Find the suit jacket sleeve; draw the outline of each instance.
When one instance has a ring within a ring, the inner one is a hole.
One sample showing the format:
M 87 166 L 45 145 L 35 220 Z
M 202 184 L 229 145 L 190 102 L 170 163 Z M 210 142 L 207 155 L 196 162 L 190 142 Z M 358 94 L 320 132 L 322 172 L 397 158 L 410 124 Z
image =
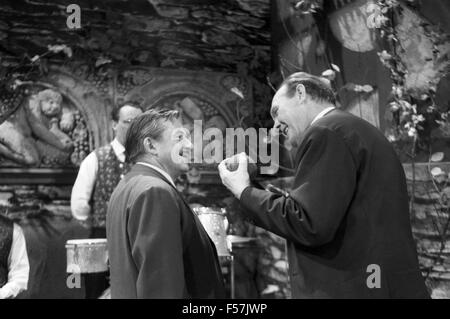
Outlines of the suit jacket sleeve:
M 132 254 L 137 270 L 137 298 L 182 298 L 185 294 L 185 283 L 183 261 L 182 236 L 180 209 L 175 195 L 169 190 L 162 187 L 152 187 L 138 197 L 129 212 L 128 230 Z
M 356 182 L 356 168 L 351 152 L 343 139 L 334 132 L 326 128 L 316 127 L 306 137 L 299 149 L 298 164 L 292 189 L 289 197 L 248 186 L 240 197 L 241 203 L 249 216 L 255 224 L 298 244 L 311 247 L 322 245 L 332 240 L 348 208 L 354 193 Z

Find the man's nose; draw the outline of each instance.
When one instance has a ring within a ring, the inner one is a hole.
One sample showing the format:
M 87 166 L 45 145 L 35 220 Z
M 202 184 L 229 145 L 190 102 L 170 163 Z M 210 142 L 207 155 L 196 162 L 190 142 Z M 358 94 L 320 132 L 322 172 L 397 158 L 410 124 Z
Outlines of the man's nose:
M 274 142 L 278 142 L 279 138 L 280 138 L 281 132 L 280 128 L 281 124 L 277 121 L 276 122 L 275 120 L 274 125 L 270 130 L 269 133 L 269 137 L 268 141 L 270 144 Z
M 185 138 L 184 141 L 183 146 L 184 148 L 193 149 L 193 144 L 189 138 Z
M 279 135 L 281 130 L 281 124 L 278 120 L 274 120 L 274 124 L 271 130 L 270 129 L 271 134 L 274 134 Z
M 278 119 L 273 119 L 274 121 L 273 128 L 276 128 L 280 126 L 280 121 L 279 123 Z

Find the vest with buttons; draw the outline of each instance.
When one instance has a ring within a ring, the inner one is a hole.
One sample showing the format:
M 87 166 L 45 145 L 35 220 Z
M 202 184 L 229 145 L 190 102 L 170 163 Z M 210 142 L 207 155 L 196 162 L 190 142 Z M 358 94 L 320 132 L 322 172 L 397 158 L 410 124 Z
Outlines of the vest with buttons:
M 112 146 L 109 144 L 95 150 L 98 161 L 98 169 L 97 176 L 92 197 L 92 206 L 93 210 L 92 219 L 92 226 L 97 227 L 105 227 L 107 207 L 110 197 L 115 188 L 123 176 L 128 172 L 130 168 L 129 164 L 120 162 L 113 150 Z
M 8 280 L 8 276 L 9 268 L 8 261 L 12 245 L 13 237 L 13 222 L 4 216 L 0 215 L 0 288 L 6 284 Z

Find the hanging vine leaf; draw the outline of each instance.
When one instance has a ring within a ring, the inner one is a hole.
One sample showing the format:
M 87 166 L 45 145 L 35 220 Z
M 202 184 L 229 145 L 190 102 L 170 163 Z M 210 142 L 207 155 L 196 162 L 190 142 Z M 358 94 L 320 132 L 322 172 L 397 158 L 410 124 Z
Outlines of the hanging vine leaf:
M 72 49 L 66 45 L 64 44 L 60 45 L 48 45 L 47 47 L 50 52 L 57 53 L 62 52 L 66 54 L 69 58 L 72 57 Z
M 374 88 L 370 85 L 365 85 L 361 87 L 362 91 L 368 93 L 370 93 L 374 91 Z
M 297 1 L 294 5 L 294 9 L 302 14 L 311 14 L 317 12 L 317 11 L 322 9 L 323 5 L 323 0 L 299 0 L 301 1 Z
M 236 87 L 234 87 L 229 90 L 240 98 L 243 99 L 244 99 L 244 95 L 240 89 Z
M 112 61 L 111 59 L 101 56 L 96 60 L 95 65 L 95 67 L 99 67 L 103 65 L 111 63 Z
M 442 175 L 445 175 L 444 171 L 439 167 L 435 167 L 430 171 L 432 176 L 435 178 Z
M 347 90 L 362 93 L 362 92 L 366 93 L 370 93 L 374 91 L 374 88 L 370 85 L 359 85 L 352 83 L 347 83 L 343 88 Z
M 336 77 L 336 72 L 333 70 L 329 69 L 325 71 L 320 75 L 323 77 L 331 81 L 334 81 Z
M 335 64 L 331 64 L 332 69 L 337 72 L 340 73 L 341 72 L 340 68 L 336 65 Z
M 438 152 L 436 153 L 435 153 L 431 156 L 430 161 L 433 162 L 441 162 L 444 158 L 444 153 L 442 152 Z

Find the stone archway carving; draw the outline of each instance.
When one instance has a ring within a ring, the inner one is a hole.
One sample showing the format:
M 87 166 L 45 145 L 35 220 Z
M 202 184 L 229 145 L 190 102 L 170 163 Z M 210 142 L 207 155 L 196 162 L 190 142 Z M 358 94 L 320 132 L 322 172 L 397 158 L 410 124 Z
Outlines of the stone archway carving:
M 31 97 L 41 90 L 50 89 L 58 93 L 62 96 L 63 109 L 73 111 L 74 125 L 66 132 L 74 144 L 73 149 L 67 152 L 68 157 L 63 160 L 55 161 L 49 159 L 53 153 L 58 153 L 52 148 L 45 150 L 48 146 L 39 147 L 40 161 L 20 161 L 11 166 L 26 166 L 36 168 L 64 168 L 78 166 L 83 158 L 96 147 L 110 142 L 113 136 L 110 114 L 114 105 L 127 100 L 134 100 L 142 103 L 144 107 L 149 108 L 158 106 L 179 107 L 188 120 L 203 119 L 204 124 L 221 128 L 238 126 L 242 115 L 248 116 L 252 108 L 252 97 L 251 86 L 246 79 L 230 74 L 207 72 L 198 72 L 136 67 L 120 70 L 109 68 L 95 70 L 84 64 L 63 68 L 59 67 L 51 67 L 49 74 L 30 86 L 28 97 L 24 99 L 25 103 L 29 103 Z M 34 132 L 30 132 L 31 135 L 39 145 L 39 139 Z M 84 129 L 76 128 L 76 123 L 82 123 Z M 4 166 L 0 160 L 0 167 L 8 167 L 10 163 Z M 14 114 L 8 114 L 8 118 L 14 118 Z M 56 127 L 61 128 L 59 121 Z
M 237 127 L 243 112 L 248 112 L 252 107 L 252 94 L 249 82 L 246 79 L 233 75 L 221 73 L 184 71 L 160 69 L 146 69 L 151 75 L 147 75 L 148 81 L 143 85 L 130 90 L 121 98 L 124 100 L 136 100 L 141 102 L 147 107 L 156 107 L 161 103 L 175 96 L 182 97 L 191 97 L 200 101 L 205 107 L 205 112 L 209 108 L 211 113 L 222 117 L 225 121 L 228 127 Z M 243 93 L 243 99 L 231 91 L 232 88 L 237 88 Z

